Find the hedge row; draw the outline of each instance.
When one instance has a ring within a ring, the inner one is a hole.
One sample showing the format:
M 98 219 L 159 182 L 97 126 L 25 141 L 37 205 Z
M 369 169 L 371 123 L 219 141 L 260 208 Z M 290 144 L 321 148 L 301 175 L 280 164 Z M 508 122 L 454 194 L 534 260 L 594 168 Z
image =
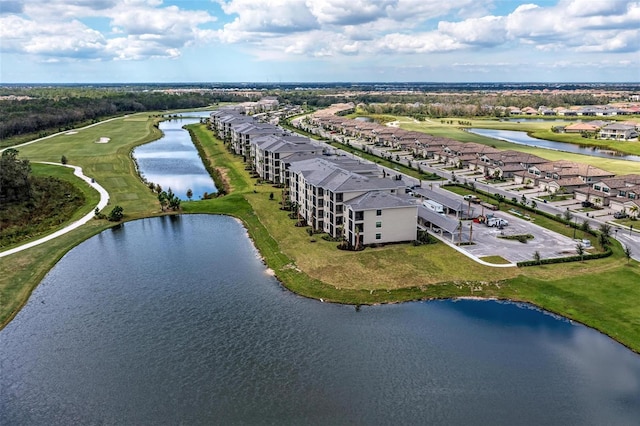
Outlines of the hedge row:
M 590 254 L 586 254 L 582 256 L 577 255 L 568 257 L 556 258 L 540 259 L 540 261 L 531 260 L 529 261 L 518 262 L 517 267 L 534 266 L 545 264 L 563 263 L 580 261 L 604 258 L 610 256 L 612 253 L 612 251 L 608 246 L 605 251 L 600 253 Z

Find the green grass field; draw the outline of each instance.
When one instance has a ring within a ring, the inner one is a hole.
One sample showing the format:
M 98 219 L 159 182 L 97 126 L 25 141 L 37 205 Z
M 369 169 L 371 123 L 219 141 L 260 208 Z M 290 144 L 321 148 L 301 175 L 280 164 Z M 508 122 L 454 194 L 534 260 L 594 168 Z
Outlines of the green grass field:
M 280 189 L 250 179 L 242 159 L 229 154 L 204 126 L 196 126 L 195 131 L 209 161 L 227 176 L 232 186 L 232 194 L 220 198 L 183 203 L 183 213 L 227 214 L 241 219 L 268 266 L 289 289 L 304 296 L 351 304 L 391 303 L 411 300 L 468 296 L 497 298 L 531 302 L 547 310 L 561 314 L 605 332 L 636 351 L 640 350 L 640 269 L 635 261 L 627 262 L 619 246 L 615 246 L 611 257 L 592 261 L 521 268 L 492 268 L 473 262 L 442 243 L 420 246 L 398 244 L 355 252 L 338 251 L 335 242 L 328 242 L 316 235 L 313 243 L 304 228 L 295 227 L 292 219 L 279 208 Z M 153 195 L 138 178 L 129 155 L 132 147 L 157 136 L 152 120 L 130 120 L 118 121 L 88 129 L 82 137 L 72 138 L 83 133 L 48 140 L 44 149 L 35 144 L 20 150 L 26 158 L 57 161 L 63 153 L 74 164 L 81 165 L 113 194 L 112 204 L 123 204 L 127 219 L 160 214 L 159 206 Z M 0 262 L 0 319 L 4 325 L 26 301 L 33 288 L 64 253 L 85 239 L 111 225 L 97 219 L 79 230 L 47 244 L 4 258 Z M 112 137 L 112 143 L 96 147 L 93 141 L 102 136 Z M 132 200 L 122 194 L 137 194 L 138 199 Z
M 437 136 L 446 137 L 464 142 L 475 142 L 495 147 L 502 150 L 510 149 L 533 154 L 551 161 L 563 159 L 591 165 L 620 175 L 634 173 L 638 173 L 639 167 L 637 162 L 589 156 L 520 145 L 504 141 L 473 134 L 462 130 L 463 126 L 458 125 L 458 119 L 446 119 L 453 121 L 453 124 L 444 124 L 437 120 L 430 120 L 423 122 L 416 122 L 412 119 L 404 117 L 397 117 L 402 129 L 423 132 Z M 626 146 L 625 151 L 632 154 L 640 154 L 640 143 L 632 142 L 595 141 L 591 139 L 584 139 L 579 136 L 558 134 L 551 132 L 549 123 L 522 123 L 500 122 L 496 120 L 477 120 L 463 119 L 471 122 L 473 127 L 494 129 L 517 130 L 527 132 L 533 137 L 575 143 L 587 141 L 594 142 L 594 146 L 598 146 L 609 149 L 621 149 Z

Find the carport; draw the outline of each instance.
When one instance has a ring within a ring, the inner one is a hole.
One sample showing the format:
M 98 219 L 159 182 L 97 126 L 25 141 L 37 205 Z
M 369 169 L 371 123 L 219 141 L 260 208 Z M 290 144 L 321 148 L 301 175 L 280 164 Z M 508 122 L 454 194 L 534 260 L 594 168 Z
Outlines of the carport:
M 446 212 L 454 212 L 457 218 L 472 218 L 476 216 L 474 207 L 469 205 L 469 203 L 461 199 L 457 196 L 447 191 L 421 187 L 413 189 L 414 193 L 419 195 L 423 198 L 429 199 L 441 204 L 447 209 Z
M 470 233 L 469 226 L 457 219 L 436 213 L 419 205 L 418 210 L 418 224 L 420 227 L 433 233 L 440 233 L 443 239 L 450 239 L 451 243 L 459 242 L 462 237 L 463 241 L 468 241 Z M 460 225 L 462 225 L 462 230 L 460 229 Z

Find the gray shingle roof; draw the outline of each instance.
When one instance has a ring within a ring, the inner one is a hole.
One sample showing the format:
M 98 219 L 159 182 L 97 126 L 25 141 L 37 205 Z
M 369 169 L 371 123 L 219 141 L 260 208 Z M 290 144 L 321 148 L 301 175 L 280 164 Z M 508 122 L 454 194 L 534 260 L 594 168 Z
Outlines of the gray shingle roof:
M 413 207 L 417 209 L 417 204 L 415 198 L 404 196 L 399 196 L 383 191 L 371 191 L 345 202 L 344 204 L 349 206 L 355 211 L 395 208 L 400 208 Z

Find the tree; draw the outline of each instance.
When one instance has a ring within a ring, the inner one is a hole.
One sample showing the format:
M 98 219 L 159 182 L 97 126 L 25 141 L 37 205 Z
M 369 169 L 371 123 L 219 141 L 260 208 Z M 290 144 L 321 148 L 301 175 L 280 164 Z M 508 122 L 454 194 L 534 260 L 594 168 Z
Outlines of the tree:
M 530 204 L 532 209 L 534 209 L 534 211 L 537 207 L 537 202 L 534 200 L 532 200 Z
M 583 247 L 582 243 L 578 243 L 576 246 L 576 250 L 577 254 L 581 257 L 581 261 L 583 261 L 585 250 L 584 245 Z
M 269 200 L 272 201 L 274 200 L 274 194 L 272 191 L 269 196 Z
M 168 200 L 169 205 L 169 209 L 170 208 L 175 211 L 180 209 L 181 202 L 180 198 L 174 195 L 173 197 Z
M 598 237 L 598 243 L 601 247 L 604 250 L 610 243 L 609 237 L 604 233 L 600 233 Z
M 571 212 L 567 209 L 564 213 L 564 219 L 568 222 L 570 222 L 572 220 L 573 216 Z
M 168 199 L 167 194 L 165 191 L 159 192 L 157 197 L 159 202 L 161 206 L 161 209 L 164 213 L 166 207 L 168 203 Z
M 64 155 L 62 155 L 61 160 L 61 164 L 66 165 L 68 161 L 66 156 Z
M 589 233 L 590 231 L 590 225 L 588 219 L 586 219 L 582 222 L 581 226 L 581 230 L 586 233 Z
M 186 193 L 187 198 L 188 198 L 190 202 L 193 196 L 193 191 L 189 188 Z
M 627 260 L 627 263 L 629 263 L 631 259 L 632 253 L 631 248 L 627 245 L 625 245 L 624 250 L 624 254 Z
M 610 237 L 611 233 L 611 227 L 610 225 L 606 223 L 602 223 L 599 228 L 599 231 L 607 237 L 607 239 Z
M 523 194 L 521 197 L 521 203 L 523 206 L 527 204 L 527 199 L 525 195 Z
M 536 250 L 534 253 L 533 258 L 537 265 L 541 264 L 541 256 L 540 252 Z
M 632 216 L 637 218 L 638 212 L 640 209 L 638 206 L 639 205 L 634 204 L 629 208 L 629 212 L 633 215 Z
M 0 203 L 8 203 L 25 201 L 31 199 L 31 184 L 30 180 L 31 168 L 29 160 L 18 159 L 18 150 L 10 148 L 4 151 L 0 158 Z
M 122 220 L 124 216 L 123 209 L 120 205 L 116 205 L 109 214 L 107 218 L 110 221 L 117 222 Z

